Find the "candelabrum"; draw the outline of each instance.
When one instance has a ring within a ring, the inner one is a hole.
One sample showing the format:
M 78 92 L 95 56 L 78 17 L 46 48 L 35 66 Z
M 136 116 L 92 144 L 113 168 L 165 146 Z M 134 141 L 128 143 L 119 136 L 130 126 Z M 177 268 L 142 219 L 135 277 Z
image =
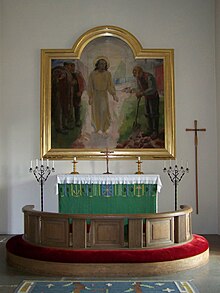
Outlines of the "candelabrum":
M 170 179 L 174 186 L 175 205 L 175 210 L 179 209 L 178 208 L 178 192 L 177 188 L 179 183 L 182 179 L 185 174 L 189 172 L 188 163 L 185 169 L 182 165 L 179 168 L 177 164 L 175 164 L 173 168 L 171 165 L 167 168 L 164 165 L 163 172 L 167 173 Z
M 39 182 L 41 189 L 41 211 L 43 211 L 43 197 L 44 199 L 43 188 L 44 184 L 48 178 L 51 173 L 51 172 L 55 172 L 54 163 L 54 161 L 53 160 L 52 167 L 51 169 L 49 165 L 49 160 L 47 160 L 46 165 L 45 167 L 43 159 L 41 160 L 40 161 L 40 165 L 38 165 L 38 160 L 36 160 L 36 164 L 34 168 L 33 167 L 33 163 L 31 160 L 31 165 L 29 171 L 31 173 L 33 173 L 37 181 L 38 182 Z
M 142 162 L 140 158 L 141 157 L 138 157 L 138 161 L 136 162 L 138 165 L 138 171 L 134 174 L 143 174 L 143 172 L 141 170 L 141 166 Z

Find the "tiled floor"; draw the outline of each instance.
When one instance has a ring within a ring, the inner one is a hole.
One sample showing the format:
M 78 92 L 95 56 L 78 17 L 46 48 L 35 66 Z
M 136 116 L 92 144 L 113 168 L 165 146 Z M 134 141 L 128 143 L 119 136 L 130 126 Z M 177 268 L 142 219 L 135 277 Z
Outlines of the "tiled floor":
M 204 235 L 209 242 L 210 248 L 210 254 L 209 263 L 204 266 L 186 271 L 173 274 L 150 277 L 146 276 L 145 280 L 192 280 L 198 289 L 200 293 L 220 293 L 220 235 Z M 14 292 L 14 290 L 17 286 L 22 280 L 39 279 L 43 280 L 44 279 L 56 279 L 53 277 L 45 277 L 33 275 L 28 275 L 14 269 L 8 266 L 6 262 L 6 254 L 5 245 L 7 241 L 10 237 L 9 235 L 0 235 L 0 292 L 9 293 Z M 61 278 L 64 279 L 71 279 L 69 278 Z

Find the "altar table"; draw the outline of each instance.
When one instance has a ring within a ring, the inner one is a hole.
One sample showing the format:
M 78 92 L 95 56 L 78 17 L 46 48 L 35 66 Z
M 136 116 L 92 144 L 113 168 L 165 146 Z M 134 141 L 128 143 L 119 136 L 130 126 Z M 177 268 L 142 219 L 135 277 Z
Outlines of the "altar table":
M 78 214 L 128 214 L 155 213 L 158 209 L 158 194 L 162 186 L 159 175 L 131 174 L 127 175 L 121 174 L 73 174 L 75 175 L 69 174 L 65 175 L 58 175 L 57 178 L 58 196 L 59 202 L 59 213 Z

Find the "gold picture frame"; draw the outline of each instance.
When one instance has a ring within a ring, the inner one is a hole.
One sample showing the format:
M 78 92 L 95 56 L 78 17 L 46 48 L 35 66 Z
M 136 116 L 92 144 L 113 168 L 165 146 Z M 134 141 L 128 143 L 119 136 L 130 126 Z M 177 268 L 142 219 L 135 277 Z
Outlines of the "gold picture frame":
M 141 159 L 170 159 L 175 158 L 175 111 L 174 88 L 174 49 L 144 49 L 136 38 L 129 32 L 121 28 L 113 26 L 100 26 L 92 29 L 80 36 L 71 49 L 41 49 L 41 114 L 40 121 L 41 157 L 61 160 L 70 159 L 74 157 L 81 159 L 97 159 L 106 157 L 102 154 L 108 149 L 110 157 L 115 158 L 128 159 L 134 157 L 141 157 Z

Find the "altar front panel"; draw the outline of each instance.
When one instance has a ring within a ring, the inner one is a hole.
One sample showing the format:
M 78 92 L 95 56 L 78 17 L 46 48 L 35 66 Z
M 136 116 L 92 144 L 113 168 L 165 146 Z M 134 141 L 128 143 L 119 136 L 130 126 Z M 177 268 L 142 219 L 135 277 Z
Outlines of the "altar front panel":
M 59 213 L 86 214 L 121 214 L 152 213 L 157 212 L 158 202 L 158 193 L 161 187 L 161 182 L 158 175 L 124 175 L 120 174 L 116 175 L 109 175 L 98 174 L 94 175 L 61 175 L 57 176 L 59 203 Z

